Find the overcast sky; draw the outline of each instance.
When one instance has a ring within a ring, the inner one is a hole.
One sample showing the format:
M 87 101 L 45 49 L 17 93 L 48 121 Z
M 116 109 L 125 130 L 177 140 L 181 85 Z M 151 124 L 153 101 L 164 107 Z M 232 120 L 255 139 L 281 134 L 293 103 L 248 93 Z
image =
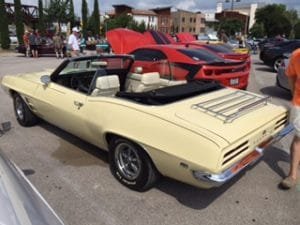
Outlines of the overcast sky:
M 158 7 L 171 6 L 175 8 L 183 9 L 193 11 L 213 11 L 216 7 L 216 2 L 224 2 L 223 6 L 229 8 L 231 5 L 231 3 L 225 3 L 224 4 L 225 0 L 221 1 L 215 0 L 98 0 L 101 14 L 107 11 L 112 9 L 112 5 L 117 4 L 126 4 L 135 8 L 140 9 L 147 9 L 154 8 Z M 240 3 L 233 3 L 237 6 L 243 4 L 247 4 L 255 2 L 272 3 L 277 3 L 286 4 L 288 8 L 295 8 L 300 11 L 300 0 L 255 0 L 257 1 L 251 0 L 241 0 Z M 81 17 L 81 8 L 82 0 L 73 0 L 75 8 L 76 14 Z M 37 5 L 38 0 L 21 0 L 21 4 L 26 4 Z M 89 12 L 91 13 L 93 9 L 93 4 L 94 0 L 87 0 L 89 7 Z M 5 2 L 13 2 L 13 0 L 5 0 Z

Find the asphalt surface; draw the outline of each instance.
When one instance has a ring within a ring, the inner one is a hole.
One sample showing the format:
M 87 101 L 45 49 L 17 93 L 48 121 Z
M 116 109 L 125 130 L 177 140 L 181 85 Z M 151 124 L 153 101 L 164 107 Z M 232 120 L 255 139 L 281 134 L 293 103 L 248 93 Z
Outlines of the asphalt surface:
M 134 192 L 119 184 L 110 173 L 107 161 L 107 153 L 49 124 L 42 122 L 37 126 L 30 128 L 21 127 L 16 121 L 13 111 L 12 100 L 0 88 L 0 123 L 10 121 L 13 128 L 0 138 L 0 147 L 21 169 L 25 170 L 28 177 L 64 222 L 71 225 L 151 225 L 165 224 L 180 225 L 251 225 L 300 225 L 300 183 L 295 189 L 287 191 L 280 190 L 277 185 L 285 174 L 287 174 L 289 166 L 289 146 L 292 138 L 291 134 L 267 149 L 262 160 L 252 168 L 221 187 L 215 189 L 203 190 L 166 178 L 162 179 L 153 189 L 143 193 Z M 272 96 L 274 103 L 289 107 L 290 94 L 275 86 L 276 74 L 258 60 L 258 55 L 253 55 L 252 60 L 253 64 L 248 90 Z M 28 58 L 15 54 L 1 52 L 0 57 L 0 79 L 7 74 L 14 75 L 19 73 L 39 71 L 49 68 L 56 68 L 62 60 L 43 57 L 35 59 Z

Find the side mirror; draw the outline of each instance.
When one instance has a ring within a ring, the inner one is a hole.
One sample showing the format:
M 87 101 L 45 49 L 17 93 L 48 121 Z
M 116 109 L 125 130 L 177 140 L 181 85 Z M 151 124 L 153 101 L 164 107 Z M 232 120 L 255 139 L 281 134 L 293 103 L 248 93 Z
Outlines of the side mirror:
M 43 75 L 40 79 L 43 84 L 47 86 L 51 81 L 50 76 L 48 75 Z

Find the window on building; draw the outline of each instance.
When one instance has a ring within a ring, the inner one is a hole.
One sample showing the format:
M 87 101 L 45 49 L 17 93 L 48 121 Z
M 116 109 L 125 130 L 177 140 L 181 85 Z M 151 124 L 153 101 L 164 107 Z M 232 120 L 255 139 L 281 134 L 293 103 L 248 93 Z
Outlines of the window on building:
M 185 20 L 185 17 L 182 17 L 182 21 L 184 24 Z
M 193 31 L 195 34 L 195 28 L 194 26 Z
M 195 17 L 193 22 L 196 23 L 196 19 Z
M 201 18 L 201 23 L 204 24 L 205 22 L 205 18 Z
M 194 18 L 190 17 L 190 23 L 192 23 L 193 19 Z
M 192 28 L 189 28 L 189 32 L 192 32 Z
M 181 32 L 184 32 L 184 27 L 182 27 L 181 30 Z

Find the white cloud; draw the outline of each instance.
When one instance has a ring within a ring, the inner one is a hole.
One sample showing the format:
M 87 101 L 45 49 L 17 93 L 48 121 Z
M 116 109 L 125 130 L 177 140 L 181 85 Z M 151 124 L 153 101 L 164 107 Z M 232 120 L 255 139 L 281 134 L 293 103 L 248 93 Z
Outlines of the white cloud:
M 194 0 L 183 0 L 185 1 L 181 1 L 177 3 L 176 8 L 186 10 L 190 10 L 195 8 L 196 4 Z

